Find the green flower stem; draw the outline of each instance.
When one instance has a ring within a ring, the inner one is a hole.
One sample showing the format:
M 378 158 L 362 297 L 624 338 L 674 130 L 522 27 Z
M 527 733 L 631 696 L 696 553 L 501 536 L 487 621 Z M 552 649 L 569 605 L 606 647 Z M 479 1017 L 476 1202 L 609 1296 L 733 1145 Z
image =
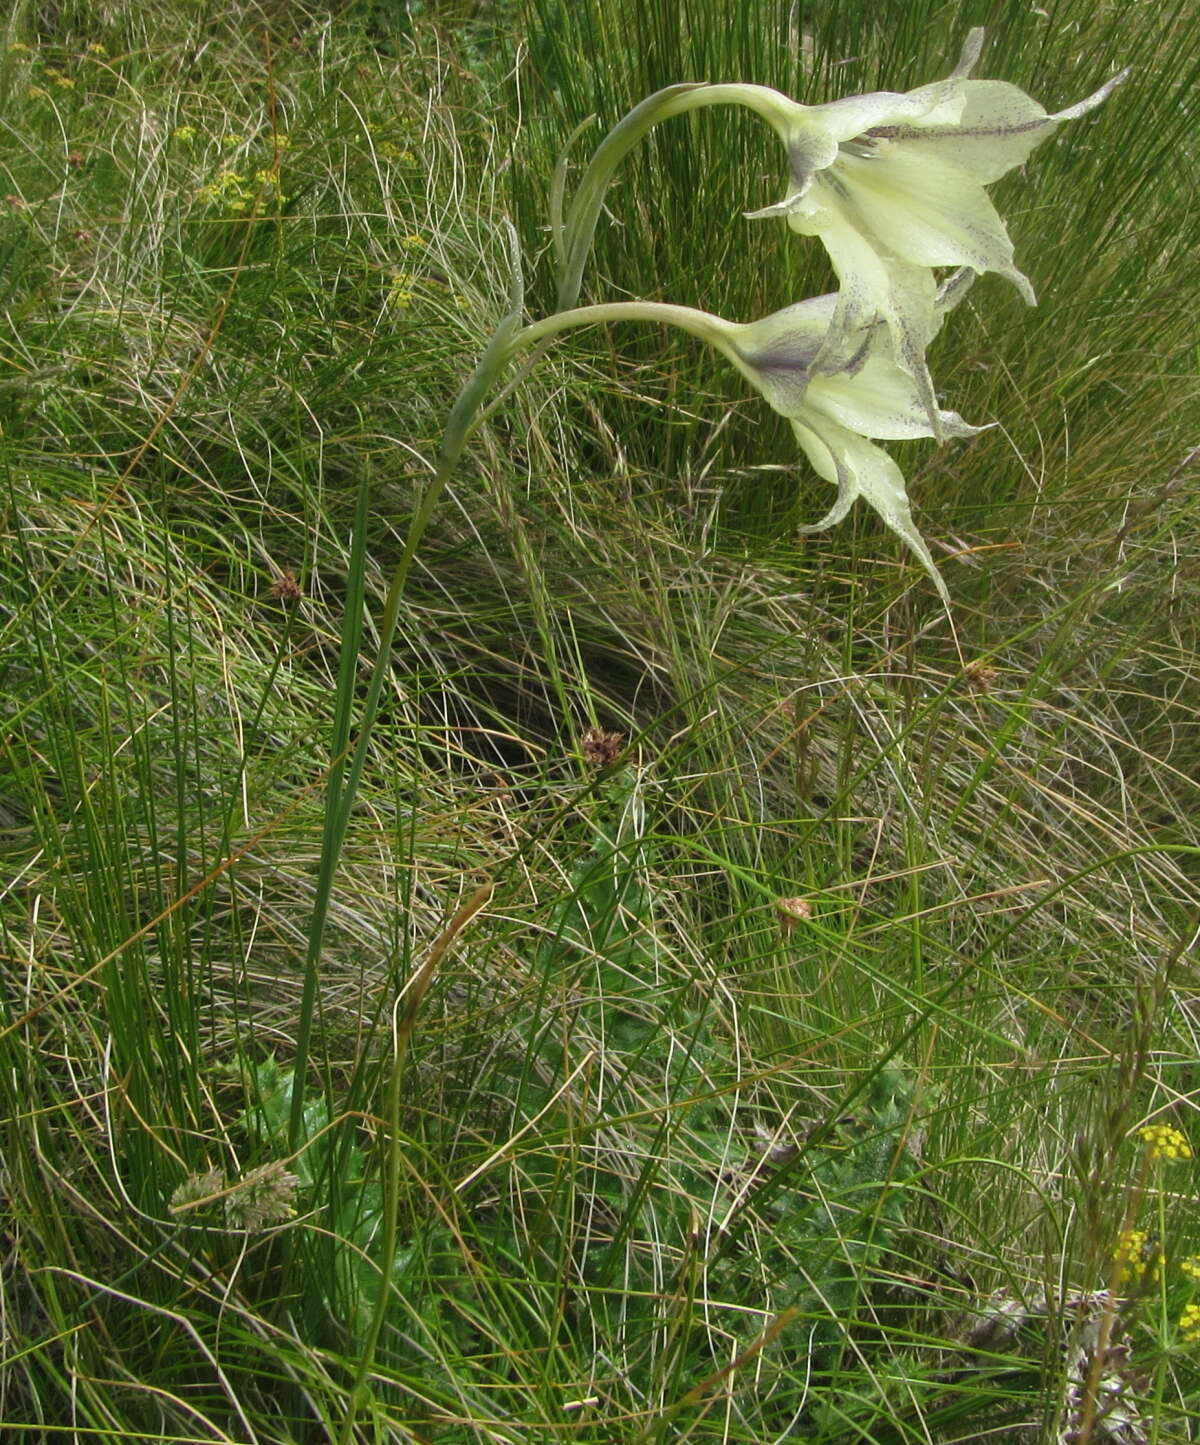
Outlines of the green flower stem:
M 305 1084 L 316 1005 L 319 968 L 335 873 L 361 777 L 365 767 L 370 738 L 388 672 L 401 603 L 414 556 L 469 437 L 484 398 L 507 364 L 520 320 L 515 312 L 502 321 L 474 372 L 450 412 L 437 467 L 410 522 L 404 548 L 386 595 L 377 654 L 359 724 L 358 736 L 347 768 L 342 770 L 343 752 L 336 757 L 331 771 L 313 908 L 307 943 L 304 981 L 296 1035 L 293 1094 L 289 1124 L 289 1147 L 295 1151 L 302 1143 Z
M 515 375 L 508 380 L 499 396 L 484 408 L 480 398 L 480 409 L 470 422 L 468 432 L 493 413 L 534 368 L 557 333 L 577 327 L 608 322 L 629 321 L 658 322 L 682 328 L 731 355 L 724 332 L 726 323 L 698 309 L 665 303 L 632 301 L 600 304 L 558 312 L 517 332 L 508 344 L 507 360 L 514 360 L 518 353 L 529 348 L 536 348 L 531 355 L 525 357 Z
M 721 349 L 727 344 L 724 334 L 725 324 L 706 312 L 695 308 L 667 303 L 640 301 L 629 301 L 598 304 L 561 311 L 524 328 L 513 340 L 512 352 L 576 327 L 608 322 L 635 321 L 657 322 L 678 327 Z
M 560 314 L 574 307 L 580 293 L 583 272 L 607 189 L 621 161 L 660 121 L 713 104 L 741 104 L 762 114 L 767 121 L 776 121 L 779 97 L 767 88 L 750 85 L 691 82 L 666 87 L 643 100 L 608 133 L 595 152 L 580 181 L 576 197 L 567 216 L 562 243 L 563 264 L 558 297 Z
M 410 523 L 404 549 L 386 594 L 377 655 L 358 726 L 358 735 L 346 767 L 342 766 L 344 753 L 340 752 L 331 770 L 317 882 L 307 944 L 304 981 L 297 1025 L 293 1091 L 289 1128 L 289 1147 L 295 1151 L 302 1143 L 305 1086 L 317 1000 L 320 961 L 336 869 L 368 753 L 369 743 L 388 671 L 402 600 L 414 557 L 454 469 L 481 414 L 486 397 L 516 353 L 572 327 L 623 320 L 656 321 L 676 325 L 708 341 L 721 344 L 712 316 L 692 308 L 652 302 L 620 302 L 567 310 L 521 329 L 516 308 L 499 325 L 473 374 L 451 410 L 437 466 Z
M 392 1025 L 392 1064 L 388 1090 L 387 1115 L 389 1127 L 379 1268 L 379 1287 L 338 1438 L 338 1445 L 348 1445 L 359 1413 L 369 1397 L 368 1380 L 393 1288 L 393 1265 L 398 1245 L 398 1212 L 403 1160 L 400 1120 L 403 1069 L 417 1014 L 441 961 L 462 930 L 490 901 L 494 888 L 488 882 L 477 889 L 458 910 L 438 938 L 403 996 L 394 1003 Z

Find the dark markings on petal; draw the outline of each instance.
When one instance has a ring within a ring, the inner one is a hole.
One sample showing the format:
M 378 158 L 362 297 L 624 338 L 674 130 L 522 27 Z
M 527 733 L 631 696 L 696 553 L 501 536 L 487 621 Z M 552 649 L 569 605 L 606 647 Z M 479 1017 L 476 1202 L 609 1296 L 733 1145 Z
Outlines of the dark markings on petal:
M 1044 128 L 1050 122 L 1056 122 L 1058 118 L 1052 115 L 1012 125 L 1000 125 L 987 127 L 943 126 L 922 128 L 899 126 L 884 126 L 873 128 L 864 134 L 873 139 L 901 140 L 921 140 L 966 137 L 999 137 L 1017 135 Z

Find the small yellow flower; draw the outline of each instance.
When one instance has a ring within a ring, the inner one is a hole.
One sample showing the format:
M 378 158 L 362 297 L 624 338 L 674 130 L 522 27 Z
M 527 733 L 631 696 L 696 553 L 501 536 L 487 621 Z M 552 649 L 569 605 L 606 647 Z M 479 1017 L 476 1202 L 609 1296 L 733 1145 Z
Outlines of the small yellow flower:
M 37 85 L 28 87 L 27 94 L 28 99 L 33 100 L 47 98 L 48 92 L 42 87 Z
M 57 68 L 50 66 L 44 66 L 43 71 L 44 77 L 50 79 L 57 79 L 61 77 L 62 73 Z
M 292 144 L 291 137 L 286 134 L 275 134 L 272 138 L 275 149 L 280 151 L 287 150 Z
M 415 233 L 411 233 L 401 238 L 400 244 L 403 249 L 410 250 L 418 250 L 426 246 L 427 243 L 424 237 Z
M 234 133 L 228 133 L 222 137 L 222 144 L 228 148 L 235 148 L 245 143 L 245 137 Z
M 382 159 L 399 164 L 411 165 L 415 160 L 413 153 L 409 150 L 401 148 L 389 140 L 382 140 L 376 146 L 377 153 Z
M 75 88 L 75 81 L 67 76 L 59 76 L 54 82 L 57 87 L 72 90 Z
M 1113 1258 L 1115 1269 L 1115 1287 L 1119 1288 L 1126 1284 L 1156 1283 L 1161 1279 L 1164 1259 L 1158 1239 L 1143 1230 L 1129 1230 L 1122 1233 L 1117 1242 Z
M 266 187 L 275 187 L 278 183 L 278 173 L 272 169 L 257 169 L 254 175 L 254 179 L 257 184 Z
M 1200 1304 L 1193 1303 L 1184 1307 L 1179 1320 L 1179 1328 L 1183 1339 L 1188 1342 L 1200 1341 Z
M 1180 1260 L 1179 1267 L 1182 1272 L 1191 1278 L 1196 1280 L 1200 1280 L 1200 1257 L 1194 1256 Z
M 12 43 L 8 47 L 8 53 L 16 55 L 31 53 L 30 47 L 25 43 L 17 41 Z
M 1139 1137 L 1145 1145 L 1148 1158 L 1152 1161 L 1162 1160 L 1173 1161 L 1190 1159 L 1192 1155 L 1191 1147 L 1185 1135 L 1180 1131 L 1167 1124 L 1152 1124 L 1138 1130 Z
M 388 307 L 395 309 L 406 309 L 411 306 L 415 294 L 413 288 L 419 278 L 411 272 L 400 272 L 393 276 L 385 302 Z
M 183 144 L 187 144 L 194 140 L 196 132 L 194 127 L 190 125 L 183 125 L 174 129 L 173 133 L 173 138 Z
M 94 56 L 101 57 L 107 56 L 108 52 L 106 47 L 102 43 L 96 42 L 92 42 L 86 47 L 88 53 Z

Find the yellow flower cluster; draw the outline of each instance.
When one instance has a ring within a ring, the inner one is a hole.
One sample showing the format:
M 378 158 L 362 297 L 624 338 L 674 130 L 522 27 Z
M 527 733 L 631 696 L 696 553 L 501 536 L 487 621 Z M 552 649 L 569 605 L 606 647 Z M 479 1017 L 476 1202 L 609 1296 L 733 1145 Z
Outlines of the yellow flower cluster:
M 175 140 L 183 144 L 187 144 L 194 140 L 196 133 L 195 127 L 188 125 L 182 125 L 175 128 L 172 135 Z
M 197 192 L 198 199 L 210 205 L 224 202 L 232 210 L 244 210 L 252 198 L 251 194 L 244 189 L 245 177 L 232 170 L 220 170 L 214 178 Z
M 387 140 L 382 140 L 376 146 L 376 151 L 381 159 L 399 164 L 410 165 L 415 163 L 415 156 L 410 150 L 404 149 Z
M 399 272 L 394 275 L 385 301 L 386 305 L 393 309 L 407 309 L 411 306 L 415 294 L 413 289 L 419 278 L 412 272 Z
M 1200 1304 L 1193 1303 L 1184 1307 L 1179 1320 L 1179 1327 L 1182 1337 L 1185 1341 L 1192 1342 L 1200 1341 Z
M 1164 1259 L 1158 1239 L 1144 1230 L 1126 1230 L 1118 1239 L 1113 1258 L 1116 1272 L 1115 1284 L 1118 1288 L 1125 1283 L 1157 1282 L 1161 1279 Z
M 247 210 L 254 198 L 254 192 L 247 188 L 246 176 L 232 170 L 220 170 L 211 181 L 197 190 L 197 198 L 204 203 L 210 205 L 222 204 L 231 211 L 240 212 Z M 278 191 L 279 181 L 278 172 L 268 169 L 259 169 L 254 176 L 254 182 L 267 194 L 273 194 L 280 204 L 289 198 Z
M 1167 1124 L 1150 1124 L 1138 1130 L 1139 1137 L 1146 1147 L 1148 1158 L 1152 1161 L 1163 1160 L 1171 1161 L 1191 1159 L 1192 1152 L 1189 1142 L 1182 1132 Z
M 1193 1279 L 1200 1280 L 1200 1257 L 1193 1256 L 1182 1260 L 1179 1265 L 1180 1271 Z

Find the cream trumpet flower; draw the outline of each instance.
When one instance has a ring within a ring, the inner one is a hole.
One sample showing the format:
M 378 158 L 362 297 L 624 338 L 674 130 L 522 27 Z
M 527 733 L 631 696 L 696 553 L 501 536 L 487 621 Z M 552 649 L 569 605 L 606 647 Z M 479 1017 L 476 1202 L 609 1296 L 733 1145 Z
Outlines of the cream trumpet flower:
M 953 412 L 937 411 L 936 428 L 912 376 L 897 363 L 887 328 L 877 323 L 863 329 L 843 371 L 813 370 L 815 361 L 825 353 L 828 329 L 837 311 L 838 297 L 832 294 L 800 302 L 753 323 L 735 323 L 693 308 L 662 303 L 629 301 L 582 307 L 557 314 L 524 328 L 510 342 L 509 359 L 526 347 L 567 329 L 601 322 L 652 321 L 680 327 L 719 349 L 777 412 L 789 419 L 799 443 L 817 473 L 839 489 L 834 505 L 822 520 L 799 530 L 810 533 L 828 529 L 844 518 L 857 498 L 865 499 L 918 557 L 948 605 L 948 591 L 913 520 L 902 473 L 890 456 L 868 439 L 897 440 L 943 435 L 966 436 L 979 432 Z M 965 290 L 964 273 L 958 273 L 931 302 L 932 331 Z
M 785 215 L 792 230 L 823 240 L 842 289 L 825 350 L 816 367 L 840 368 L 857 329 L 878 317 L 889 326 L 898 363 L 913 377 L 935 430 L 937 407 L 923 352 L 936 329 L 932 267 L 968 266 L 977 274 L 992 271 L 1011 279 L 1029 304 L 1036 304 L 1033 287 L 1014 262 L 1012 241 L 984 188 L 1020 164 L 1061 124 L 1097 108 L 1129 72 L 1121 72 L 1084 100 L 1052 114 L 1013 84 L 969 78 L 983 46 L 984 30 L 969 32 L 959 62 L 948 78 L 906 93 L 877 92 L 814 106 L 803 106 L 766 87 L 729 85 L 709 88 L 751 107 L 773 126 L 787 150 L 790 178 L 784 199 L 750 216 Z
M 933 267 L 970 267 L 977 275 L 991 270 L 1011 279 L 1031 305 L 1036 300 L 1030 283 L 1014 263 L 1012 241 L 983 188 L 1019 165 L 1060 125 L 1099 106 L 1129 72 L 1122 72 L 1085 100 L 1052 114 L 1011 83 L 969 79 L 982 47 L 985 32 L 977 27 L 968 34 L 957 66 L 947 78 L 906 93 L 876 92 L 807 107 L 768 87 L 750 84 L 689 84 L 670 87 L 641 102 L 605 139 L 588 168 L 565 225 L 556 220 L 555 234 L 562 261 L 561 308 L 573 307 L 605 191 L 620 160 L 653 127 L 669 117 L 711 105 L 738 104 L 752 109 L 773 127 L 787 150 L 790 180 L 783 200 L 750 216 L 784 215 L 794 231 L 821 237 L 840 282 L 841 296 L 814 371 L 841 371 L 853 353 L 861 327 L 880 319 L 890 330 L 896 361 L 915 382 L 934 433 L 939 434 L 938 407 L 923 354 L 937 327 Z

